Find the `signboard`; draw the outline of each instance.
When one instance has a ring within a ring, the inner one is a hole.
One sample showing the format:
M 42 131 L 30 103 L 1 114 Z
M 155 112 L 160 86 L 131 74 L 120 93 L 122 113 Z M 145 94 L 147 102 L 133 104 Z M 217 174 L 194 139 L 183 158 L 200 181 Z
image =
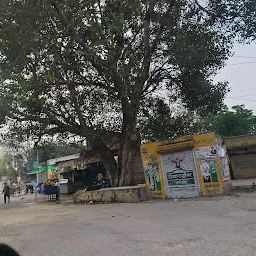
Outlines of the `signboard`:
M 38 168 L 34 170 L 28 171 L 25 173 L 28 175 L 38 173 L 45 172 L 57 167 L 57 165 L 51 165 L 49 166 L 43 166 Z
M 204 180 L 204 183 L 217 182 L 218 182 L 218 176 L 216 171 L 216 167 L 217 151 L 217 147 L 215 146 L 207 146 L 209 147 L 204 147 L 198 148 L 195 150 L 197 159 L 199 160 L 201 172 Z
M 196 168 L 193 151 L 191 150 L 184 150 L 186 151 L 172 153 L 168 154 L 162 154 L 161 156 L 162 166 L 164 177 L 167 198 L 182 198 L 197 197 L 200 195 Z
M 145 180 L 149 182 L 150 190 L 151 191 L 162 191 L 161 185 L 161 181 L 160 176 L 159 166 L 156 155 L 151 155 L 149 156 L 150 160 L 150 163 L 146 162 L 144 162 L 145 174 Z
M 218 153 L 220 160 L 221 173 L 222 179 L 223 181 L 227 181 L 231 179 L 230 174 L 228 159 L 228 156 L 227 156 L 224 148 L 220 146 L 218 146 Z
M 218 171 L 217 168 L 220 169 L 219 158 L 220 160 L 219 155 L 223 153 L 224 152 L 219 152 L 219 151 L 216 145 L 214 146 L 210 146 L 198 148 L 195 150 L 196 154 L 196 157 L 199 163 L 200 167 L 201 173 L 203 177 L 204 186 L 206 195 L 210 196 L 214 196 L 222 193 L 221 191 L 221 187 L 218 175 Z
M 201 171 L 204 181 L 204 183 L 214 182 L 218 182 L 218 178 L 216 170 L 216 165 L 215 167 L 216 160 L 214 159 L 199 159 L 200 167 Z
M 217 153 L 217 147 L 215 146 L 206 146 L 208 147 L 204 147 L 196 148 L 196 155 L 197 159 L 207 159 L 211 158 L 212 159 L 216 159 Z
M 169 187 L 170 186 L 175 185 L 173 186 L 180 185 L 186 185 L 195 184 L 193 169 L 192 171 L 185 171 L 187 172 L 179 171 L 180 170 L 176 171 L 169 172 L 166 174 L 168 182 Z

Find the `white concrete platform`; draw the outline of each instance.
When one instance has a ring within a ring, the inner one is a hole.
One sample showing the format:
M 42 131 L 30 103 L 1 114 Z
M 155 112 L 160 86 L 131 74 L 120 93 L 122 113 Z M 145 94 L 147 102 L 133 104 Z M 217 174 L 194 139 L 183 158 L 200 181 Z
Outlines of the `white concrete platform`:
M 94 203 L 136 203 L 147 200 L 148 198 L 146 189 L 146 185 L 136 185 L 138 186 L 128 187 L 106 188 L 98 190 L 90 191 L 78 191 L 73 197 L 74 204 L 75 203 L 79 204 Z

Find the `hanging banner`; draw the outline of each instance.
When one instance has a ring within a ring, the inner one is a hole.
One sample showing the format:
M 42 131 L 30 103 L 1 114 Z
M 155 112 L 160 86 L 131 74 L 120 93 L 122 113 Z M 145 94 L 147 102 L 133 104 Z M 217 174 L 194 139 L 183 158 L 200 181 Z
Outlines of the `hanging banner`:
M 210 159 L 208 158 L 216 159 L 217 153 L 217 147 L 215 146 L 210 146 L 206 147 L 196 148 L 196 151 L 195 149 L 197 159 Z
M 218 172 L 217 167 L 219 166 L 219 162 L 218 151 L 217 146 L 207 146 L 209 147 L 205 147 L 197 148 L 195 149 L 196 155 L 196 157 L 200 165 L 201 173 L 203 177 L 205 192 L 208 196 L 213 196 L 217 195 L 221 193 L 221 187 L 220 182 L 218 176 Z
M 228 161 L 228 157 L 224 148 L 220 146 L 218 146 L 218 155 L 220 159 L 220 164 L 222 180 L 225 181 L 227 181 L 231 179 L 230 174 L 229 164 Z
M 218 182 L 218 176 L 216 170 L 217 151 L 217 147 L 215 146 L 207 146 L 209 147 L 204 147 L 198 148 L 195 150 L 197 159 L 199 160 L 201 172 L 204 180 L 204 183 Z
M 150 190 L 153 191 L 160 191 L 162 190 L 161 185 L 160 174 L 159 170 L 159 166 L 155 156 L 153 155 L 150 156 L 152 163 L 147 163 L 149 162 L 144 163 L 145 169 L 146 167 L 145 173 L 145 177 L 147 181 L 148 179 L 150 186 Z
M 43 166 L 38 168 L 34 170 L 28 171 L 26 173 L 27 175 L 32 174 L 38 173 L 45 172 L 57 167 L 57 165 L 51 165 L 47 166 Z

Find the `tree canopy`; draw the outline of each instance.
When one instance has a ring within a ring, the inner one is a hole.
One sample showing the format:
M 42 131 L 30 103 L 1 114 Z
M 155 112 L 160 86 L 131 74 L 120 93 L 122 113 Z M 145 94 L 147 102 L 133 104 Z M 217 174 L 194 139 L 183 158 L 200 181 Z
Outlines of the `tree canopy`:
M 252 110 L 247 109 L 242 105 L 236 105 L 238 106 L 233 106 L 231 110 L 228 110 L 227 108 L 223 110 L 217 115 L 213 118 L 211 123 L 212 129 L 213 130 L 224 138 L 232 136 L 244 135 L 251 134 L 256 132 L 256 116 L 254 115 Z
M 210 113 L 207 115 L 200 115 L 196 112 L 191 111 L 173 112 L 168 105 L 162 101 L 159 101 L 151 112 L 146 124 L 144 125 L 143 138 L 148 141 L 153 141 L 169 139 L 190 135 L 214 131 L 224 139 L 231 136 L 236 136 L 256 133 L 256 117 L 252 110 L 246 109 L 243 104 L 234 106 L 229 110 L 227 106 L 223 106 L 221 110 L 216 113 Z
M 23 165 L 23 160 L 20 156 L 16 155 L 5 154 L 0 157 L 0 182 L 3 177 L 13 182 L 18 182 L 17 178 L 20 175 L 21 178 L 25 178 L 24 166 Z
M 0 167 L 0 181 L 2 177 L 6 177 L 12 181 L 16 182 L 19 175 L 20 174 L 23 181 L 27 181 L 26 171 L 36 168 L 34 164 L 36 162 L 45 163 L 47 160 L 65 156 L 80 153 L 80 148 L 76 147 L 72 147 L 72 145 L 55 141 L 41 143 L 35 146 L 31 143 L 21 143 L 18 141 L 13 139 L 8 141 L 6 138 L 1 146 Z
M 141 124 L 143 128 L 142 131 L 142 137 L 145 141 L 149 142 L 165 140 L 171 139 L 184 136 L 191 135 L 206 131 L 205 123 L 207 118 L 217 112 L 208 112 L 208 116 L 198 114 L 197 111 L 189 111 L 184 108 L 179 109 L 180 107 L 179 105 L 174 109 L 162 99 L 158 99 L 148 112 L 146 113 L 147 119 Z
M 255 40 L 255 1 L 215 0 L 201 2 L 197 0 L 107 0 L 79 0 L 0 0 L 0 115 L 2 123 L 10 122 L 9 128 L 14 128 L 18 134 L 40 139 L 46 136 L 60 135 L 65 137 L 76 136 L 86 141 L 90 151 L 99 156 L 107 169 L 112 185 L 130 185 L 132 181 L 133 160 L 140 142 L 138 126 L 139 118 L 144 119 L 145 106 L 149 106 L 161 92 L 167 93 L 172 104 L 180 103 L 185 108 L 202 112 L 215 111 L 217 107 L 221 107 L 227 90 L 227 83 L 213 84 L 212 77 L 225 63 L 235 40 Z M 109 146 L 109 137 L 116 137 L 119 142 L 119 158 L 117 164 Z

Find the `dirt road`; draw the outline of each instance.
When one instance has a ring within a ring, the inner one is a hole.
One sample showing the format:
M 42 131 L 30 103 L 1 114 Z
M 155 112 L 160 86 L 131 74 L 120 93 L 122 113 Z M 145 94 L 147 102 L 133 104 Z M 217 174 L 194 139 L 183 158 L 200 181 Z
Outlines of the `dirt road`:
M 151 202 L 139 204 L 102 205 L 78 206 L 70 204 L 34 203 L 34 198 L 19 199 L 11 204 L 6 206 L 0 205 L 0 241 L 11 245 L 20 252 L 22 256 L 87 256 L 136 255 L 147 256 L 151 255 L 194 256 L 229 256 L 254 255 L 256 248 L 256 194 L 246 194 L 237 198 L 211 199 L 171 202 L 173 201 Z

